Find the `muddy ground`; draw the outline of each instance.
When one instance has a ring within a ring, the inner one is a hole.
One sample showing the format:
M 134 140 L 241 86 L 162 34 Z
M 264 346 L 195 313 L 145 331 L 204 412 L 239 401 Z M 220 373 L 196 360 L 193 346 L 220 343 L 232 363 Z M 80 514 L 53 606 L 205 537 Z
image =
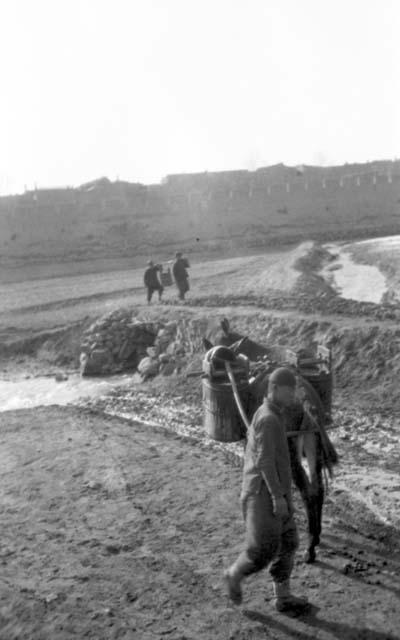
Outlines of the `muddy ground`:
M 1 415 L 2 510 L 0 636 L 3 640 L 70 638 L 200 639 L 299 638 L 386 640 L 399 638 L 400 553 L 398 536 L 373 522 L 361 507 L 348 518 L 348 504 L 335 494 L 328 498 L 324 522 L 324 541 L 316 566 L 303 565 L 299 552 L 293 579 L 294 589 L 308 596 L 313 606 L 308 615 L 296 619 L 274 612 L 271 603 L 271 586 L 267 572 L 246 583 L 244 605 L 236 609 L 227 600 L 220 573 L 240 550 L 243 534 L 238 501 L 241 472 L 216 451 L 204 450 L 189 440 L 133 422 L 74 408 L 49 407 L 32 411 L 18 411 Z M 304 546 L 304 520 L 299 507 L 302 541 Z
M 293 290 L 292 271 L 286 270 L 287 290 L 269 289 L 263 284 L 272 259 L 249 258 L 243 274 L 244 260 L 222 261 L 201 267 L 188 303 L 178 307 L 171 290 L 164 305 L 144 308 L 141 288 L 121 288 L 118 272 L 106 278 L 106 286 L 94 290 L 89 276 L 62 283 L 37 282 L 38 287 L 3 289 L 5 306 L 0 314 L 1 378 L 11 380 L 70 374 L 77 369 L 80 335 L 94 318 L 111 309 L 129 305 L 144 317 L 178 318 L 183 322 L 205 315 L 211 320 L 227 314 L 240 332 L 293 346 L 322 339 L 333 347 L 335 364 L 334 441 L 343 460 L 326 501 L 322 544 L 316 566 L 304 566 L 305 524 L 303 507 L 296 503 L 302 541 L 293 579 L 295 589 L 308 597 L 314 606 L 306 617 L 293 618 L 274 612 L 270 603 L 271 589 L 267 572 L 247 582 L 243 607 L 235 608 L 227 600 L 220 573 L 240 549 L 244 533 L 239 504 L 241 443 L 222 447 L 209 445 L 202 436 L 202 412 L 199 380 L 181 376 L 118 389 L 103 399 L 82 401 L 80 407 L 46 407 L 0 413 L 2 483 L 1 518 L 4 532 L 0 547 L 1 572 L 0 639 L 97 638 L 246 639 L 263 638 L 392 640 L 400 637 L 400 501 L 398 438 L 400 403 L 397 393 L 397 319 L 400 312 L 396 305 L 360 304 L 340 299 L 317 275 L 317 269 L 328 257 L 319 248 L 297 258 L 299 277 Z M 256 291 L 244 293 L 257 268 Z M 200 362 L 202 354 L 192 354 L 193 361 Z M 236 288 L 239 269 L 242 292 Z

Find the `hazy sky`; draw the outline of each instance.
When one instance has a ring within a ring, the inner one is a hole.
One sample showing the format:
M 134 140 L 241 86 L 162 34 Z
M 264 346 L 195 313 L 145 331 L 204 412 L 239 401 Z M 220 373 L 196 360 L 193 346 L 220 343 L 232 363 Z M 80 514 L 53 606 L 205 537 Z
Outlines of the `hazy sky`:
M 400 157 L 400 0 L 180 0 L 1 0 L 0 77 L 0 193 L 21 192 L 24 187 L 74 185 L 105 175 L 133 181 L 156 182 L 169 173 L 258 167 L 281 162 L 291 165 L 304 163 L 329 164 Z

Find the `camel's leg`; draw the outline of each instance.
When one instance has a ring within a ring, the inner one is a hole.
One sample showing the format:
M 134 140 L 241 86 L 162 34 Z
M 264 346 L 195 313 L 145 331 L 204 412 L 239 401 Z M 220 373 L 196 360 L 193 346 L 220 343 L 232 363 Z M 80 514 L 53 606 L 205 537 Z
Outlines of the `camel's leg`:
M 316 471 L 314 481 L 315 485 L 316 507 L 316 518 L 317 522 L 316 527 L 316 544 L 318 545 L 320 541 L 320 537 L 322 528 L 322 519 L 323 507 L 325 495 L 324 483 L 323 482 L 322 465 L 319 463 L 317 463 Z
M 313 529 L 310 533 L 310 538 L 308 552 L 308 558 L 305 560 L 312 563 L 315 559 L 315 547 L 319 545 L 322 525 L 322 514 L 324 499 L 324 490 L 319 438 L 318 434 L 311 433 L 304 436 L 304 451 L 307 461 L 309 473 L 310 491 L 310 501 L 312 502 L 314 515 L 313 522 Z
M 291 462 L 293 479 L 300 492 L 304 504 L 306 509 L 308 522 L 308 536 L 309 540 L 307 550 L 305 554 L 305 561 L 309 563 L 314 562 L 316 557 L 315 548 L 319 543 L 321 530 L 321 519 L 323 496 L 320 491 L 321 487 L 323 492 L 322 479 L 317 456 L 316 440 L 313 434 L 305 434 L 296 438 L 296 442 L 290 446 Z M 308 474 L 302 464 L 302 458 L 303 450 L 306 456 L 308 469 Z
M 307 518 L 309 543 L 305 555 L 306 562 L 313 562 L 315 559 L 315 546 L 314 542 L 318 528 L 317 512 L 315 498 L 312 496 L 310 483 L 306 473 L 301 463 L 298 458 L 296 453 L 291 450 L 291 461 L 293 481 L 299 490 L 306 510 Z

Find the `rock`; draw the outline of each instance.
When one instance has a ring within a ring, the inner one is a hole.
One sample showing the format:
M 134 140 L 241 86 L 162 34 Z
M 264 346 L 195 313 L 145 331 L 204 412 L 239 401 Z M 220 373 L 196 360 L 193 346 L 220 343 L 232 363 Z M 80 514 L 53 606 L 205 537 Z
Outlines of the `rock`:
M 118 359 L 121 360 L 126 360 L 132 356 L 132 354 L 136 352 L 136 345 L 128 340 L 125 340 L 120 349 L 118 353 Z
M 107 544 L 105 547 L 106 552 L 109 554 L 114 555 L 118 555 L 121 551 L 121 547 L 120 545 L 112 544 Z
M 100 482 L 96 481 L 90 481 L 86 483 L 87 488 L 88 488 L 92 490 L 97 490 L 101 489 L 102 486 Z
M 127 592 L 126 595 L 126 600 L 129 602 L 134 602 L 138 599 L 138 595 L 135 593 Z
M 171 341 L 173 342 L 169 343 L 166 349 L 166 353 L 170 355 L 173 355 L 179 351 L 179 348 L 181 348 L 181 345 L 175 341 Z
M 152 346 L 154 343 L 155 336 L 154 335 L 144 331 L 139 335 L 135 336 L 135 340 L 136 344 L 140 344 L 146 346 L 144 347 Z
M 81 376 L 88 375 L 86 372 L 87 370 L 87 364 L 89 360 L 89 355 L 85 352 L 84 352 L 80 354 L 80 372 Z
M 45 600 L 46 604 L 49 604 L 59 599 L 59 594 L 55 593 L 51 593 L 45 597 Z
M 68 380 L 68 376 L 66 374 L 62 373 L 57 373 L 55 376 L 55 381 L 60 382 Z
M 125 309 L 121 309 L 104 316 L 91 325 L 84 333 L 82 341 L 80 364 L 82 375 L 97 375 L 103 373 L 110 373 L 135 368 L 146 353 L 146 349 L 153 346 L 160 323 L 142 322 L 132 316 L 132 312 Z
M 153 377 L 157 375 L 159 371 L 159 365 L 158 361 L 153 359 L 149 357 L 144 357 L 140 362 L 137 368 L 139 372 L 144 380 L 150 377 Z
M 170 362 L 162 363 L 159 370 L 162 375 L 167 376 L 171 375 L 174 373 L 176 366 L 175 362 L 171 361 Z
M 90 354 L 83 372 L 82 371 L 82 375 L 91 375 L 102 374 L 108 370 L 112 363 L 112 356 L 108 349 L 94 349 Z

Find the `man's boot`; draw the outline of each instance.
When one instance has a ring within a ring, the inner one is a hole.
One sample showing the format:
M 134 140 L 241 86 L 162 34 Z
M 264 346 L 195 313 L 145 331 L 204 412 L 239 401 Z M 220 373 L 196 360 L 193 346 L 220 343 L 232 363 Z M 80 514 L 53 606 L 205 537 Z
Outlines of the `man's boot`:
M 303 610 L 309 606 L 309 604 L 306 598 L 298 597 L 293 595 L 290 590 L 290 581 L 289 579 L 282 582 L 274 582 L 275 607 L 279 612 L 294 611 L 299 611 Z
M 242 592 L 241 585 L 242 575 L 235 571 L 233 566 L 226 570 L 225 570 L 223 575 L 227 588 L 229 597 L 233 603 L 238 605 L 242 603 Z

